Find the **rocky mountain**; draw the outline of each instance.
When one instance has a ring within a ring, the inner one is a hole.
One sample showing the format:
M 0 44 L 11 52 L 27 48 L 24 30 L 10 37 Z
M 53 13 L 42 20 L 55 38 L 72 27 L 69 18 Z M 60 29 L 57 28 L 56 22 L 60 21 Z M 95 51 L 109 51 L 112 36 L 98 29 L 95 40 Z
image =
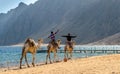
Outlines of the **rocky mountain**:
M 110 36 L 98 41 L 91 43 L 87 44 L 90 45 L 120 45 L 120 33 L 117 33 L 117 34 Z
M 58 29 L 61 31 L 57 34 L 57 38 L 63 39 L 62 40 L 64 44 L 65 40 L 65 39 L 60 36 L 65 34 L 70 33 L 74 35 L 77 35 L 77 38 L 75 39 L 78 44 L 84 44 L 94 42 L 105 38 L 113 35 L 120 32 L 120 8 L 119 6 L 120 2 L 119 0 L 38 0 L 37 2 L 33 4 L 27 5 L 21 2 L 18 6 L 17 8 L 11 10 L 6 14 L 1 13 L 0 16 L 0 45 L 8 45 L 20 43 L 24 41 L 27 37 L 31 37 L 37 40 L 38 38 L 42 38 L 46 41 L 44 42 L 49 42 L 48 36 L 51 31 L 55 31 Z

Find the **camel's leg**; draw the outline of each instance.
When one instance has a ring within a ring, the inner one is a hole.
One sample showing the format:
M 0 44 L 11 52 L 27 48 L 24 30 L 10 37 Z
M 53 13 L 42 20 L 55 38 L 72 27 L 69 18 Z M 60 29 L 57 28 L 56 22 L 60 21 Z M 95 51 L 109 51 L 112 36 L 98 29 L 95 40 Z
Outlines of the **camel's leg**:
M 46 61 L 46 65 L 48 61 L 48 57 L 49 49 L 51 47 L 47 46 L 48 50 L 47 49 Z M 50 44 L 49 43 L 49 45 L 50 45 Z
M 48 54 L 49 52 L 47 50 L 46 61 L 46 65 L 48 61 Z
M 48 58 L 49 56 L 50 63 L 52 63 L 50 57 L 50 51 L 47 52 L 46 60 L 46 64 L 47 64 Z
M 54 62 L 56 62 L 56 58 L 57 54 L 56 56 L 56 51 L 54 51 Z
M 70 51 L 70 60 L 72 57 L 72 51 Z
M 32 57 L 33 58 L 32 62 L 33 68 L 35 66 L 34 62 L 35 58 L 35 54 L 33 54 Z
M 66 49 L 64 49 L 64 58 L 66 58 Z
M 69 52 L 70 51 L 66 50 L 67 58 L 68 60 L 69 56 Z
M 30 67 L 28 63 L 26 53 L 25 56 L 25 61 L 27 65 L 27 67 Z
M 67 58 L 67 46 L 65 46 L 64 49 L 64 57 Z
M 57 60 L 58 62 L 59 60 L 59 58 L 57 54 L 57 50 L 55 53 Z
M 46 63 L 47 65 L 48 58 L 48 54 L 47 52 L 46 59 Z
M 50 54 L 51 53 L 48 54 L 50 63 L 53 63 L 51 61 Z
M 21 67 L 23 56 L 23 54 L 20 59 L 20 69 L 23 67 Z
M 25 54 L 25 47 L 23 47 L 22 52 L 22 54 L 20 60 L 20 70 L 22 67 L 21 68 L 22 60 L 25 56 L 26 52 Z

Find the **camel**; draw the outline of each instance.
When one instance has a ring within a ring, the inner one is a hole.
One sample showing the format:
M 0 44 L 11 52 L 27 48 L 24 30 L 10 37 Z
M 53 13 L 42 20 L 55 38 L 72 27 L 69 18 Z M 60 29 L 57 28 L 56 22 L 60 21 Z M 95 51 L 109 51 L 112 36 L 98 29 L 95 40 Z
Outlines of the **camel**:
M 68 44 L 65 45 L 64 50 L 65 53 L 64 56 L 66 59 L 71 59 L 72 58 L 72 54 L 73 48 L 75 44 L 75 41 L 72 41 L 71 44 L 71 46 Z M 66 56 L 67 54 L 67 58 Z M 70 55 L 70 57 L 68 56 Z M 68 54 L 69 52 L 69 55 Z
M 52 44 L 50 43 L 47 47 L 48 50 L 47 50 L 46 63 L 47 65 L 48 58 L 49 56 L 49 60 L 51 64 L 52 63 L 50 57 L 50 53 L 53 52 L 54 54 L 54 62 L 57 56 L 58 59 L 57 53 L 56 55 L 57 51 L 58 47 L 59 48 L 61 41 L 62 40 L 57 40 L 56 44 Z
M 26 56 L 27 52 L 30 52 L 32 55 L 32 64 L 34 68 L 35 64 L 34 63 L 36 51 L 41 45 L 43 41 L 44 40 L 40 39 L 39 38 L 38 43 L 35 43 L 35 41 L 33 39 L 29 38 L 25 41 L 23 48 L 22 49 L 22 54 L 20 60 L 20 70 L 22 67 L 21 66 L 23 57 L 24 59 L 25 57 L 25 61 L 27 65 L 27 67 L 30 67 L 27 61 L 27 57 Z

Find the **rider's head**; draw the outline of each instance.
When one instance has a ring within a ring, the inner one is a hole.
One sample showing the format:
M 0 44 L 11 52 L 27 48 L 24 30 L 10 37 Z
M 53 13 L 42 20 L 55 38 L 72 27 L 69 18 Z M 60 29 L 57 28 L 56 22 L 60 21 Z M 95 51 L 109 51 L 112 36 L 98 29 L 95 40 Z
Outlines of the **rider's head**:
M 53 34 L 53 31 L 51 31 L 51 34 Z
M 70 33 L 68 33 L 68 36 L 70 36 Z

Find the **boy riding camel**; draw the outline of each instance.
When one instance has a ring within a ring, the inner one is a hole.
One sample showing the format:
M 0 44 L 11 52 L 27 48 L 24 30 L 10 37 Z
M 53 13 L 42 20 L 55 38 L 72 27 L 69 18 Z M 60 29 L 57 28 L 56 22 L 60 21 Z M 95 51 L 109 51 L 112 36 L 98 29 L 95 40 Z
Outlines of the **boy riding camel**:
M 50 36 L 47 38 L 49 38 L 52 40 L 48 43 L 54 45 L 56 44 L 55 35 L 60 31 L 58 30 L 54 33 L 52 30 Z

